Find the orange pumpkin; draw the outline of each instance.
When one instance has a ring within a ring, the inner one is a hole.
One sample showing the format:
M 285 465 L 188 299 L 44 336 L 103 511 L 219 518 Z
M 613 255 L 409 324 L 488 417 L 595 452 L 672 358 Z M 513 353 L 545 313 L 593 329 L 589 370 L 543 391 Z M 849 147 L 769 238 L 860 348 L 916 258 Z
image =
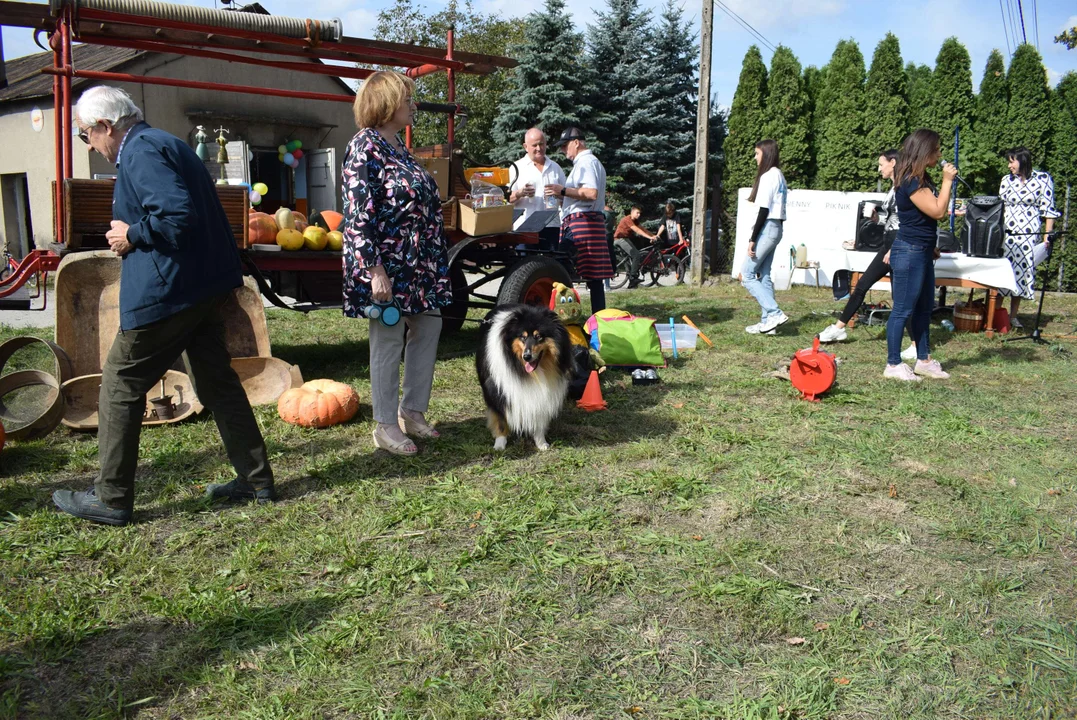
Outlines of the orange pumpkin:
M 296 230 L 301 233 L 305 230 L 308 225 L 307 219 L 302 214 L 297 211 L 292 211 L 295 227 Z
M 346 384 L 326 379 L 308 381 L 300 387 L 286 390 L 278 400 L 278 415 L 286 422 L 304 427 L 320 428 L 346 422 L 355 416 L 359 408 L 359 397 L 353 388 Z
M 334 211 L 325 210 L 320 213 L 326 227 L 330 231 L 334 231 L 339 229 L 343 220 L 343 215 Z
M 253 244 L 275 244 L 278 231 L 277 225 L 271 216 L 265 213 L 259 212 L 250 212 L 248 220 L 250 242 Z

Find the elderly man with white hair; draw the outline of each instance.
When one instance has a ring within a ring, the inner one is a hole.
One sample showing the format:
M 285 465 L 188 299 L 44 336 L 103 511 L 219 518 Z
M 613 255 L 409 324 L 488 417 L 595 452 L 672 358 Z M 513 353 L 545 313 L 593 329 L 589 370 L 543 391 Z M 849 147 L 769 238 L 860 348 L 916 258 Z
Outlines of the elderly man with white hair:
M 544 190 L 547 184 L 564 185 L 566 178 L 563 168 L 547 156 L 547 137 L 540 128 L 534 127 L 525 132 L 523 147 L 526 155 L 514 163 L 516 170 L 515 178 L 510 186 L 509 202 L 524 211 L 524 219 L 543 209 L 559 209 L 560 205 L 559 198 L 544 198 Z M 556 213 L 539 233 L 540 239 L 539 250 L 552 250 L 556 248 L 560 233 L 560 218 Z
M 99 400 L 99 445 L 100 475 L 88 491 L 57 490 L 53 502 L 66 513 L 101 524 L 126 525 L 132 518 L 139 438 L 148 392 L 181 355 L 200 400 L 213 414 L 237 478 L 229 483 L 208 485 L 207 494 L 213 498 L 262 501 L 274 500 L 274 483 L 263 438 L 227 350 L 222 306 L 243 280 L 237 246 L 210 175 L 193 150 L 179 138 L 149 126 L 128 95 L 115 87 L 97 86 L 83 93 L 74 111 L 79 138 L 117 167 L 111 228 L 106 234 L 111 250 L 122 259 L 120 289 L 120 328 L 104 364 Z

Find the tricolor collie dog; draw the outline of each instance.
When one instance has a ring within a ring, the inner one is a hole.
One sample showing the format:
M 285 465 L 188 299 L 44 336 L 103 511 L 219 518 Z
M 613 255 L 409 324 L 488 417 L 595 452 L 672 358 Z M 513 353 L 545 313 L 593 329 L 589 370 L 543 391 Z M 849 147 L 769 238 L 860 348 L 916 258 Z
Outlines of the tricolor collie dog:
M 495 439 L 494 450 L 504 450 L 511 432 L 530 435 L 541 452 L 549 449 L 545 434 L 552 420 L 560 413 L 566 397 L 572 369 L 571 341 L 568 332 L 555 313 L 547 309 L 525 305 L 507 305 L 496 308 L 488 315 L 482 327 L 476 361 L 477 374 L 488 410 L 488 425 Z

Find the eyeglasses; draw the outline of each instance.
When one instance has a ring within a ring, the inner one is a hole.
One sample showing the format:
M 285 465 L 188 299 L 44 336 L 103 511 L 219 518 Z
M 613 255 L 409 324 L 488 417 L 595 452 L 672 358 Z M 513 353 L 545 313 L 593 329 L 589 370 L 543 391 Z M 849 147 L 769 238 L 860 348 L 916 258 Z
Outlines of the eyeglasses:
M 77 134 L 77 136 L 84 144 L 89 144 L 88 130 L 80 129 Z

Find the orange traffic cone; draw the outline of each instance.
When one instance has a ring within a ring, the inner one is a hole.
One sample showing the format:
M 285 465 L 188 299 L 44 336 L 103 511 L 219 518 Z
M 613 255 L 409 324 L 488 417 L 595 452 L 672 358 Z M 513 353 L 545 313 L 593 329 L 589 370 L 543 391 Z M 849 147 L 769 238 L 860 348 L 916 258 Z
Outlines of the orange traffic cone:
M 597 371 L 592 370 L 588 381 L 581 399 L 577 401 L 577 407 L 588 412 L 607 409 L 607 404 L 603 398 L 600 385 L 599 375 Z

